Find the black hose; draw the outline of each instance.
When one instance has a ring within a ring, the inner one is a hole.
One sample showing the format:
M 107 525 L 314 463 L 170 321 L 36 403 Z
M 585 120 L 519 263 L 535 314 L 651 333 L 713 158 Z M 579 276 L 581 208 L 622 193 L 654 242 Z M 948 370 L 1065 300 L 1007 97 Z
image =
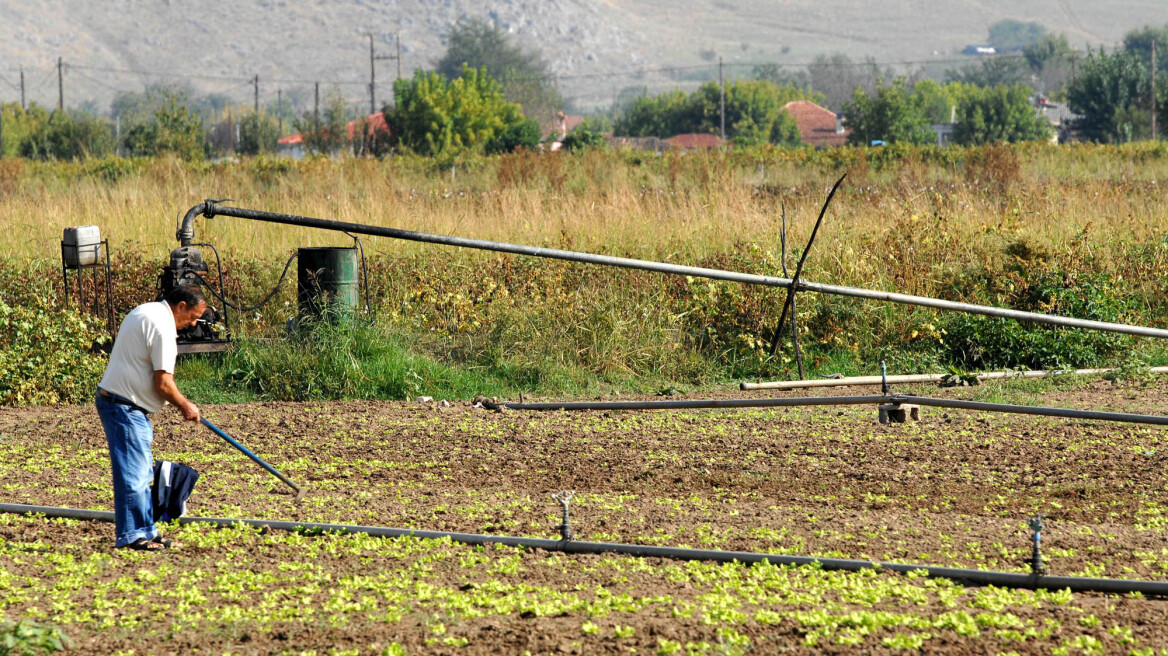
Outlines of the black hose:
M 515 410 L 553 411 L 558 410 L 578 411 L 593 410 L 646 410 L 748 408 L 842 405 L 893 404 L 914 404 L 927 406 L 1066 418 L 1158 425 L 1168 425 L 1168 417 L 1164 416 L 1017 405 L 946 399 L 897 394 L 882 395 L 772 398 L 674 400 L 652 401 L 537 402 L 527 403 L 500 402 L 483 404 L 492 409 L 503 408 Z
M 208 242 L 204 243 L 192 244 L 197 247 L 208 247 L 212 250 L 216 257 L 217 278 L 220 290 L 222 293 L 224 284 L 221 263 L 221 257 L 216 247 L 212 244 Z M 224 322 L 226 330 L 229 340 L 231 335 L 230 320 L 229 314 L 225 305 L 224 310 Z
M 356 245 L 359 249 L 361 261 L 363 282 L 364 282 L 364 291 L 366 306 L 366 310 L 372 324 L 373 318 L 371 308 L 369 286 L 369 279 L 363 245 L 359 237 L 348 232 L 343 233 L 355 240 Z
M 447 539 L 467 545 L 498 544 L 576 554 L 610 554 L 713 562 L 755 564 L 766 562 L 774 565 L 797 566 L 817 565 L 827 570 L 858 571 L 868 569 L 884 569 L 903 573 L 924 571 L 928 577 L 951 579 L 972 584 L 1016 588 L 1062 590 L 1116 594 L 1140 593 L 1145 595 L 1168 596 L 1168 582 L 1154 581 L 1041 575 L 861 560 L 765 554 L 761 553 L 694 549 L 627 544 L 545 539 L 353 525 L 254 519 L 184 517 L 177 520 L 182 524 L 207 524 L 223 527 L 242 525 L 288 531 L 354 534 L 391 538 Z M 0 503 L 0 512 L 113 522 L 114 512 Z
M 240 307 L 230 302 L 219 292 L 212 287 L 209 282 L 196 272 L 191 273 L 209 289 L 215 297 L 227 306 L 241 313 L 249 312 L 260 308 L 267 304 L 275 295 L 279 290 L 285 278 L 292 261 L 297 258 L 297 254 L 295 253 L 290 256 L 276 285 L 268 295 L 257 304 L 247 307 Z

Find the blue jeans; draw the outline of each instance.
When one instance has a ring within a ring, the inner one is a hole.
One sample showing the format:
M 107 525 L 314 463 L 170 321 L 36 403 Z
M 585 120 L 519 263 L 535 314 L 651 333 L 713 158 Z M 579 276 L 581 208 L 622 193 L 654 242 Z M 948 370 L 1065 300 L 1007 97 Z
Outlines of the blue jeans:
M 158 536 L 154 523 L 151 489 L 153 478 L 153 462 L 151 448 L 153 437 L 153 426 L 146 414 L 139 409 L 112 401 L 99 395 L 96 400 L 96 407 L 107 437 L 113 478 L 116 536 L 116 547 L 122 547 L 142 539 L 152 539 Z

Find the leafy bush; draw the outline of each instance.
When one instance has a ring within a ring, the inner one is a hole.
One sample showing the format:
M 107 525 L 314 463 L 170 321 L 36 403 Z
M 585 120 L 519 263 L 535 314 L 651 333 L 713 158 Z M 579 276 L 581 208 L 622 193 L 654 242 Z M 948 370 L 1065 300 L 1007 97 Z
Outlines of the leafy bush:
M 387 117 L 391 133 L 401 146 L 421 155 L 436 157 L 440 162 L 449 163 L 457 156 L 469 152 L 483 152 L 484 147 L 515 124 L 526 120 L 518 106 L 505 100 L 499 83 L 485 71 L 464 66 L 460 77 L 449 81 L 437 73 L 418 70 L 412 79 L 400 79 L 394 84 L 395 108 Z
M 74 116 L 55 110 L 48 120 L 37 124 L 24 138 L 20 143 L 19 150 L 21 156 L 36 159 L 76 160 L 91 157 L 102 157 L 112 152 L 114 144 L 112 127 L 108 120 L 81 114 Z
M 355 320 L 343 321 L 304 321 L 287 338 L 274 341 L 243 339 L 217 365 L 225 387 L 242 388 L 263 400 L 405 399 L 420 394 L 468 398 L 478 393 L 497 394 L 503 387 L 502 382 L 477 372 L 446 366 L 412 351 L 405 344 L 405 340 L 382 327 Z
M 601 133 L 583 128 L 577 127 L 568 134 L 563 140 L 563 146 L 566 150 L 577 152 L 592 148 L 602 147 L 606 144 L 606 140 Z
M 1119 353 L 1129 344 L 1130 339 L 1116 333 L 1071 329 L 1021 323 L 1014 320 L 956 313 L 945 315 L 941 325 L 947 334 L 945 341 L 948 356 L 954 364 L 971 369 L 990 369 L 1004 367 L 1028 367 L 1034 369 L 1050 369 L 1094 366 Z M 1010 297 L 1009 306 L 1015 309 L 1103 321 L 1119 321 L 1129 308 L 1120 288 L 1109 275 L 1093 273 L 1070 274 L 1054 269 L 1037 272 L 1022 280 Z
M 262 112 L 254 112 L 245 115 L 239 122 L 240 136 L 237 149 L 240 154 L 255 155 L 274 152 L 277 146 L 277 142 L 280 137 L 278 122 L 275 116 Z
M 487 154 L 509 153 L 524 148 L 533 151 L 540 143 L 540 128 L 538 122 L 531 119 L 524 119 L 512 122 L 499 134 L 485 145 Z
M 166 153 L 172 153 L 186 160 L 202 159 L 204 155 L 205 139 L 201 120 L 188 105 L 185 96 L 178 94 L 170 94 L 156 110 L 149 121 L 133 126 L 127 133 L 124 139 L 124 144 L 131 154 L 138 156 L 154 156 Z
M 52 309 L 43 297 L 38 297 L 34 302 L 11 306 L 0 298 L 0 405 L 49 405 L 82 403 L 91 398 L 104 370 L 105 358 L 93 352 L 94 345 L 106 343 L 108 338 L 97 321 L 91 317 L 73 312 L 59 312 Z

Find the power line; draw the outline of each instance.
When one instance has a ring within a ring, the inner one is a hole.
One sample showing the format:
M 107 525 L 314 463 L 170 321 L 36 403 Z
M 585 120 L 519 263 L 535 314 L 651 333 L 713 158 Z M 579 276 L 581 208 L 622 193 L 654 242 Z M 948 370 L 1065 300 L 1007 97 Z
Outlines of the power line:
M 217 81 L 231 81 L 249 84 L 253 83 L 254 76 L 238 76 L 180 73 L 152 71 L 148 70 L 119 68 L 69 64 L 68 67 L 100 72 L 181 79 L 193 79 Z M 292 84 L 313 84 L 318 80 L 312 79 L 282 78 L 265 78 L 265 80 L 273 83 Z M 325 83 L 337 86 L 363 86 L 368 83 L 358 81 L 336 80 L 326 80 Z

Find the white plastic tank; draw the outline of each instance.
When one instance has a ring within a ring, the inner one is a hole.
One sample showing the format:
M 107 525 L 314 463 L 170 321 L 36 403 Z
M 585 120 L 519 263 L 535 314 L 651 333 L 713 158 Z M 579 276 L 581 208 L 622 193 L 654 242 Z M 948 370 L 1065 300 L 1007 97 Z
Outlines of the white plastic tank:
M 101 256 L 101 238 L 98 226 L 91 225 L 66 227 L 64 230 L 62 244 L 62 254 L 65 267 L 75 269 L 80 267 L 93 265 L 97 263 Z

